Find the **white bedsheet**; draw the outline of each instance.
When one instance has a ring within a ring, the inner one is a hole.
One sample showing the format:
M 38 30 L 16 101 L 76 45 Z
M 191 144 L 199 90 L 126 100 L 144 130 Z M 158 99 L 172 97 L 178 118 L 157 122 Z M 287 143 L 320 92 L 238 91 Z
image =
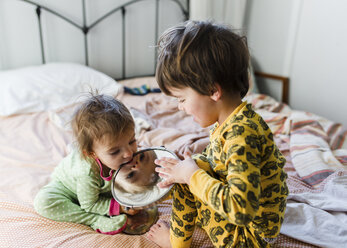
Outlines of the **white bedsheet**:
M 289 194 L 284 222 L 281 229 L 281 233 L 286 235 L 320 247 L 339 248 L 347 247 L 347 171 L 341 171 L 336 173 L 330 177 L 321 192 L 308 192 Z

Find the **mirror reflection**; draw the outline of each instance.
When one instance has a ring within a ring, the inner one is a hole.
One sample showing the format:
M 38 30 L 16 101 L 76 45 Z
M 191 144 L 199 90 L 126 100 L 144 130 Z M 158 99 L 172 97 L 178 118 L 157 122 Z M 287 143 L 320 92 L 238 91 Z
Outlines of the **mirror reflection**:
M 155 170 L 157 166 L 154 162 L 156 158 L 168 157 L 177 158 L 174 153 L 162 147 L 157 148 L 150 148 L 138 151 L 129 163 L 121 165 L 120 169 L 115 174 L 113 179 L 112 192 L 114 197 L 121 205 L 136 208 L 142 208 L 153 204 L 168 194 L 171 188 L 160 189 L 156 184 L 163 180 Z
M 143 191 L 149 189 L 157 183 L 159 179 L 159 177 L 155 170 L 156 165 L 155 165 L 154 161 L 157 157 L 154 150 L 147 150 L 149 151 L 140 152 L 135 155 L 130 163 L 123 165 L 117 176 L 116 184 L 118 188 L 125 192 L 126 191 L 130 193 L 138 193 Z

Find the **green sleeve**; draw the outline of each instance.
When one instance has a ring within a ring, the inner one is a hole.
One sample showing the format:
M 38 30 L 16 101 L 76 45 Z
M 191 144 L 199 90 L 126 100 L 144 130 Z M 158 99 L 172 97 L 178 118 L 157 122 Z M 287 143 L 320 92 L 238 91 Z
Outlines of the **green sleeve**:
M 77 192 L 77 197 L 82 209 L 83 209 L 87 212 L 94 213 L 102 215 L 105 215 L 109 213 L 109 209 L 111 201 L 111 197 L 106 197 L 102 195 L 100 191 L 102 181 L 93 177 L 84 175 L 77 178 L 77 186 L 76 184 Z

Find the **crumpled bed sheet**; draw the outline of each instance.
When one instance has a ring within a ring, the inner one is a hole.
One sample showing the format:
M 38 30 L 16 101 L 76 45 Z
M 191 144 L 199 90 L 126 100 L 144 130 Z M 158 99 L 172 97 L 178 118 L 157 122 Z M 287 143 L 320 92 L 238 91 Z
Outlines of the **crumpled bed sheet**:
M 96 233 L 89 227 L 73 223 L 57 222 L 39 216 L 33 209 L 33 199 L 40 188 L 47 183 L 54 168 L 68 152 L 71 141 L 71 132 L 66 124 L 73 112 L 75 106 L 68 106 L 54 112 L 45 112 L 0 118 L 0 247 L 144 247 L 153 248 L 158 247 L 141 235 L 130 236 L 123 234 L 112 236 Z M 300 148 L 300 142 L 293 142 L 294 135 L 301 135 L 300 132 L 293 133 L 293 127 L 299 127 L 306 113 L 300 113 L 300 121 L 296 121 L 293 110 L 267 96 L 254 94 L 246 98 L 264 118 L 273 130 L 277 144 L 287 159 L 285 169 L 289 176 L 287 181 L 290 191 L 285 221 L 275 247 L 291 248 L 320 247 L 339 247 L 346 242 L 346 204 L 346 161 L 344 157 L 346 153 L 346 133 L 341 126 L 327 121 L 324 128 L 331 153 L 341 164 L 336 167 L 328 167 L 333 172 L 322 178 L 317 184 L 311 185 L 300 176 L 300 160 L 292 159 L 293 151 L 293 144 Z M 138 126 L 137 133 L 140 146 L 145 147 L 162 145 L 180 155 L 187 149 L 193 152 L 201 152 L 208 142 L 208 129 L 199 127 L 191 117 L 178 110 L 176 100 L 161 94 L 151 93 L 141 97 L 122 94 L 118 96 L 130 109 L 141 125 Z M 194 237 L 192 247 L 213 247 L 207 237 L 199 228 Z M 168 220 L 170 215 L 171 200 L 167 200 L 159 204 L 160 218 Z M 312 114 L 307 113 L 307 120 L 312 119 Z M 321 121 L 317 117 L 316 128 Z M 308 135 L 304 142 L 309 142 Z M 146 83 L 140 80 L 139 85 Z M 313 127 L 306 125 L 307 130 Z M 137 86 L 129 84 L 130 87 Z

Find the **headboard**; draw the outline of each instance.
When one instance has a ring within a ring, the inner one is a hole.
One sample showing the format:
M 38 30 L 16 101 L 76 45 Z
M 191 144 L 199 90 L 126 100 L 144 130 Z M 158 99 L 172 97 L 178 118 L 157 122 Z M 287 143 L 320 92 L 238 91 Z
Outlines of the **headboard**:
M 187 20 L 189 16 L 189 0 L 107 0 L 100 1 L 90 0 L 61 0 L 57 1 L 51 0 L 4 0 L 0 5 L 0 30 L 3 36 L 0 42 L 0 69 L 10 69 L 30 65 L 36 65 L 51 62 L 75 62 L 87 65 L 105 73 L 117 79 L 124 79 L 139 76 L 154 75 L 155 71 L 157 53 L 155 45 L 160 34 L 167 28 L 177 23 Z

